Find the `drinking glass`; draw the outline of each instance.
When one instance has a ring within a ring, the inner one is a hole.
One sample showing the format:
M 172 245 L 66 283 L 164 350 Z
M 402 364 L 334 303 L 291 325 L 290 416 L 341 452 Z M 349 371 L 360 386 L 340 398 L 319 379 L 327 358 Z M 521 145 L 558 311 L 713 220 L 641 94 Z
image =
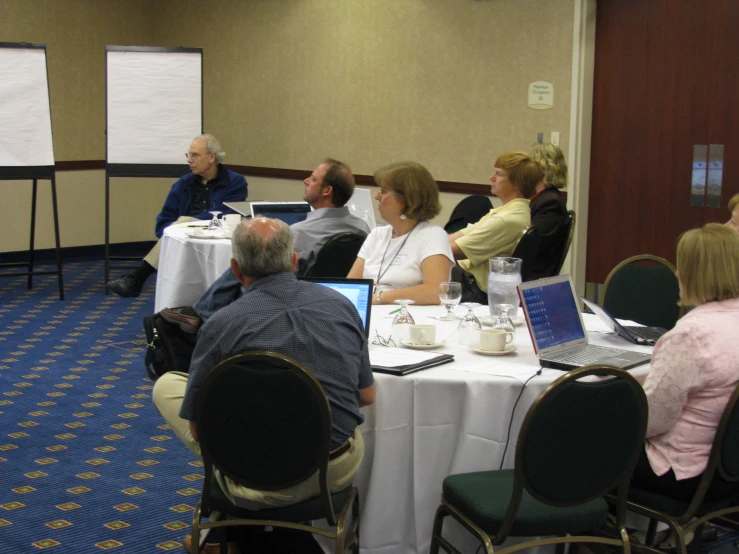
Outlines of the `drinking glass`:
M 223 224 L 218 217 L 222 212 L 220 211 L 210 211 L 213 217 L 209 224 L 207 228 L 208 231 L 223 230 Z
M 500 314 L 494 322 L 492 328 L 495 329 L 500 329 L 511 333 L 515 340 L 515 328 L 508 314 L 512 306 L 506 305 L 500 305 Z
M 392 336 L 401 341 L 408 340 L 410 337 L 410 327 L 416 323 L 408 310 L 408 305 L 413 304 L 414 300 L 404 299 L 399 299 L 394 301 L 401 306 L 400 310 L 393 320 L 392 325 Z
M 468 311 L 461 320 L 458 327 L 458 340 L 459 344 L 466 345 L 472 344 L 479 341 L 479 333 L 482 327 L 480 322 L 473 312 L 474 309 L 482 304 L 471 302 L 466 302 L 461 304 L 461 306 L 466 307 Z
M 457 318 L 453 315 L 454 308 L 460 303 L 462 294 L 461 284 L 456 282 L 441 282 L 439 290 L 439 296 L 441 304 L 447 309 L 447 314 L 438 319 L 442 321 L 453 321 Z

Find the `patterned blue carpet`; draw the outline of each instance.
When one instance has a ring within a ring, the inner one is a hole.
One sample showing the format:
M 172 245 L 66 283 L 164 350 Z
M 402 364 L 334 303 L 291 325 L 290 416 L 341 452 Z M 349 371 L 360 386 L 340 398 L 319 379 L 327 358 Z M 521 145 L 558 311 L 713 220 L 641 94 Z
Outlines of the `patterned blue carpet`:
M 81 554 L 108 551 L 133 553 L 179 550 L 201 490 L 202 467 L 172 433 L 151 403 L 152 382 L 147 378 L 143 363 L 145 344 L 141 320 L 153 311 L 154 278 L 150 279 L 140 298 L 131 299 L 103 295 L 103 261 L 64 264 L 66 301 L 59 301 L 56 276 L 35 277 L 34 289 L 28 291 L 25 278 L 0 278 L 0 553 L 59 552 Z

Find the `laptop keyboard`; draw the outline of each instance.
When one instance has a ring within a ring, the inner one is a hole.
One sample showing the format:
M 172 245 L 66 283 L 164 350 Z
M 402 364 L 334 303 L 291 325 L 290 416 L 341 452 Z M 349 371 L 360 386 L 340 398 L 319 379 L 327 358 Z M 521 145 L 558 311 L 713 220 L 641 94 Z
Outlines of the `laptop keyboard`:
M 561 362 L 578 365 L 587 365 L 591 363 L 599 361 L 607 357 L 613 356 L 621 354 L 624 350 L 605 347 L 588 345 L 584 345 L 567 351 L 556 356 L 556 361 Z
M 648 327 L 632 326 L 623 327 L 636 336 L 644 339 L 657 341 L 664 333 L 664 331 L 660 331 L 653 328 Z

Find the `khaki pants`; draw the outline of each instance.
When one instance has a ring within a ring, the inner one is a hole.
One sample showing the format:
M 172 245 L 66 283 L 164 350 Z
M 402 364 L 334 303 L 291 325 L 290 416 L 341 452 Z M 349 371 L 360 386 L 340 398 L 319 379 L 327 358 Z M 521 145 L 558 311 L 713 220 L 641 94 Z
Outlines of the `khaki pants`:
M 151 265 L 154 269 L 158 269 L 161 245 L 161 239 L 159 239 L 155 245 L 150 251 L 144 258 L 144 261 Z M 192 217 L 186 216 L 180 216 L 172 225 L 185 222 L 192 221 L 197 221 L 197 219 Z
M 242 508 L 253 510 L 290 505 L 321 494 L 317 473 L 305 481 L 293 487 L 276 491 L 262 491 L 243 487 L 216 472 L 216 477 L 222 489 L 231 502 Z M 180 372 L 170 372 L 165 374 L 156 381 L 152 395 L 155 406 L 177 435 L 193 454 L 202 459 L 199 445 L 191 435 L 188 421 L 178 417 L 187 384 L 188 375 Z M 346 452 L 328 463 L 328 487 L 331 492 L 337 492 L 349 486 L 358 471 L 365 450 L 361 433 L 357 427 L 353 437 L 349 439 L 350 447 Z

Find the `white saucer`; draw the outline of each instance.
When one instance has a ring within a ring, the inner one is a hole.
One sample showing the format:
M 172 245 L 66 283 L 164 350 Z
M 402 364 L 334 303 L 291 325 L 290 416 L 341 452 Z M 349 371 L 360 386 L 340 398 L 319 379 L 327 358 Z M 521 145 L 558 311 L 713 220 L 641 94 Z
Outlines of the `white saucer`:
M 477 353 L 484 355 L 498 356 L 510 354 L 516 351 L 517 349 L 516 345 L 509 344 L 505 346 L 504 350 L 500 351 L 486 350 L 481 349 L 478 342 L 468 345 L 469 349 Z
M 430 350 L 442 347 L 446 344 L 446 341 L 442 341 L 437 343 L 428 345 L 424 345 L 412 343 L 409 340 L 405 339 L 401 341 L 401 345 L 406 348 L 418 350 Z
M 492 318 L 494 317 L 487 315 L 479 316 L 478 318 L 481 324 L 485 326 L 492 326 L 497 318 Z M 525 318 L 522 316 L 513 316 L 515 317 L 510 317 L 511 321 L 515 327 L 522 326 L 525 322 Z

